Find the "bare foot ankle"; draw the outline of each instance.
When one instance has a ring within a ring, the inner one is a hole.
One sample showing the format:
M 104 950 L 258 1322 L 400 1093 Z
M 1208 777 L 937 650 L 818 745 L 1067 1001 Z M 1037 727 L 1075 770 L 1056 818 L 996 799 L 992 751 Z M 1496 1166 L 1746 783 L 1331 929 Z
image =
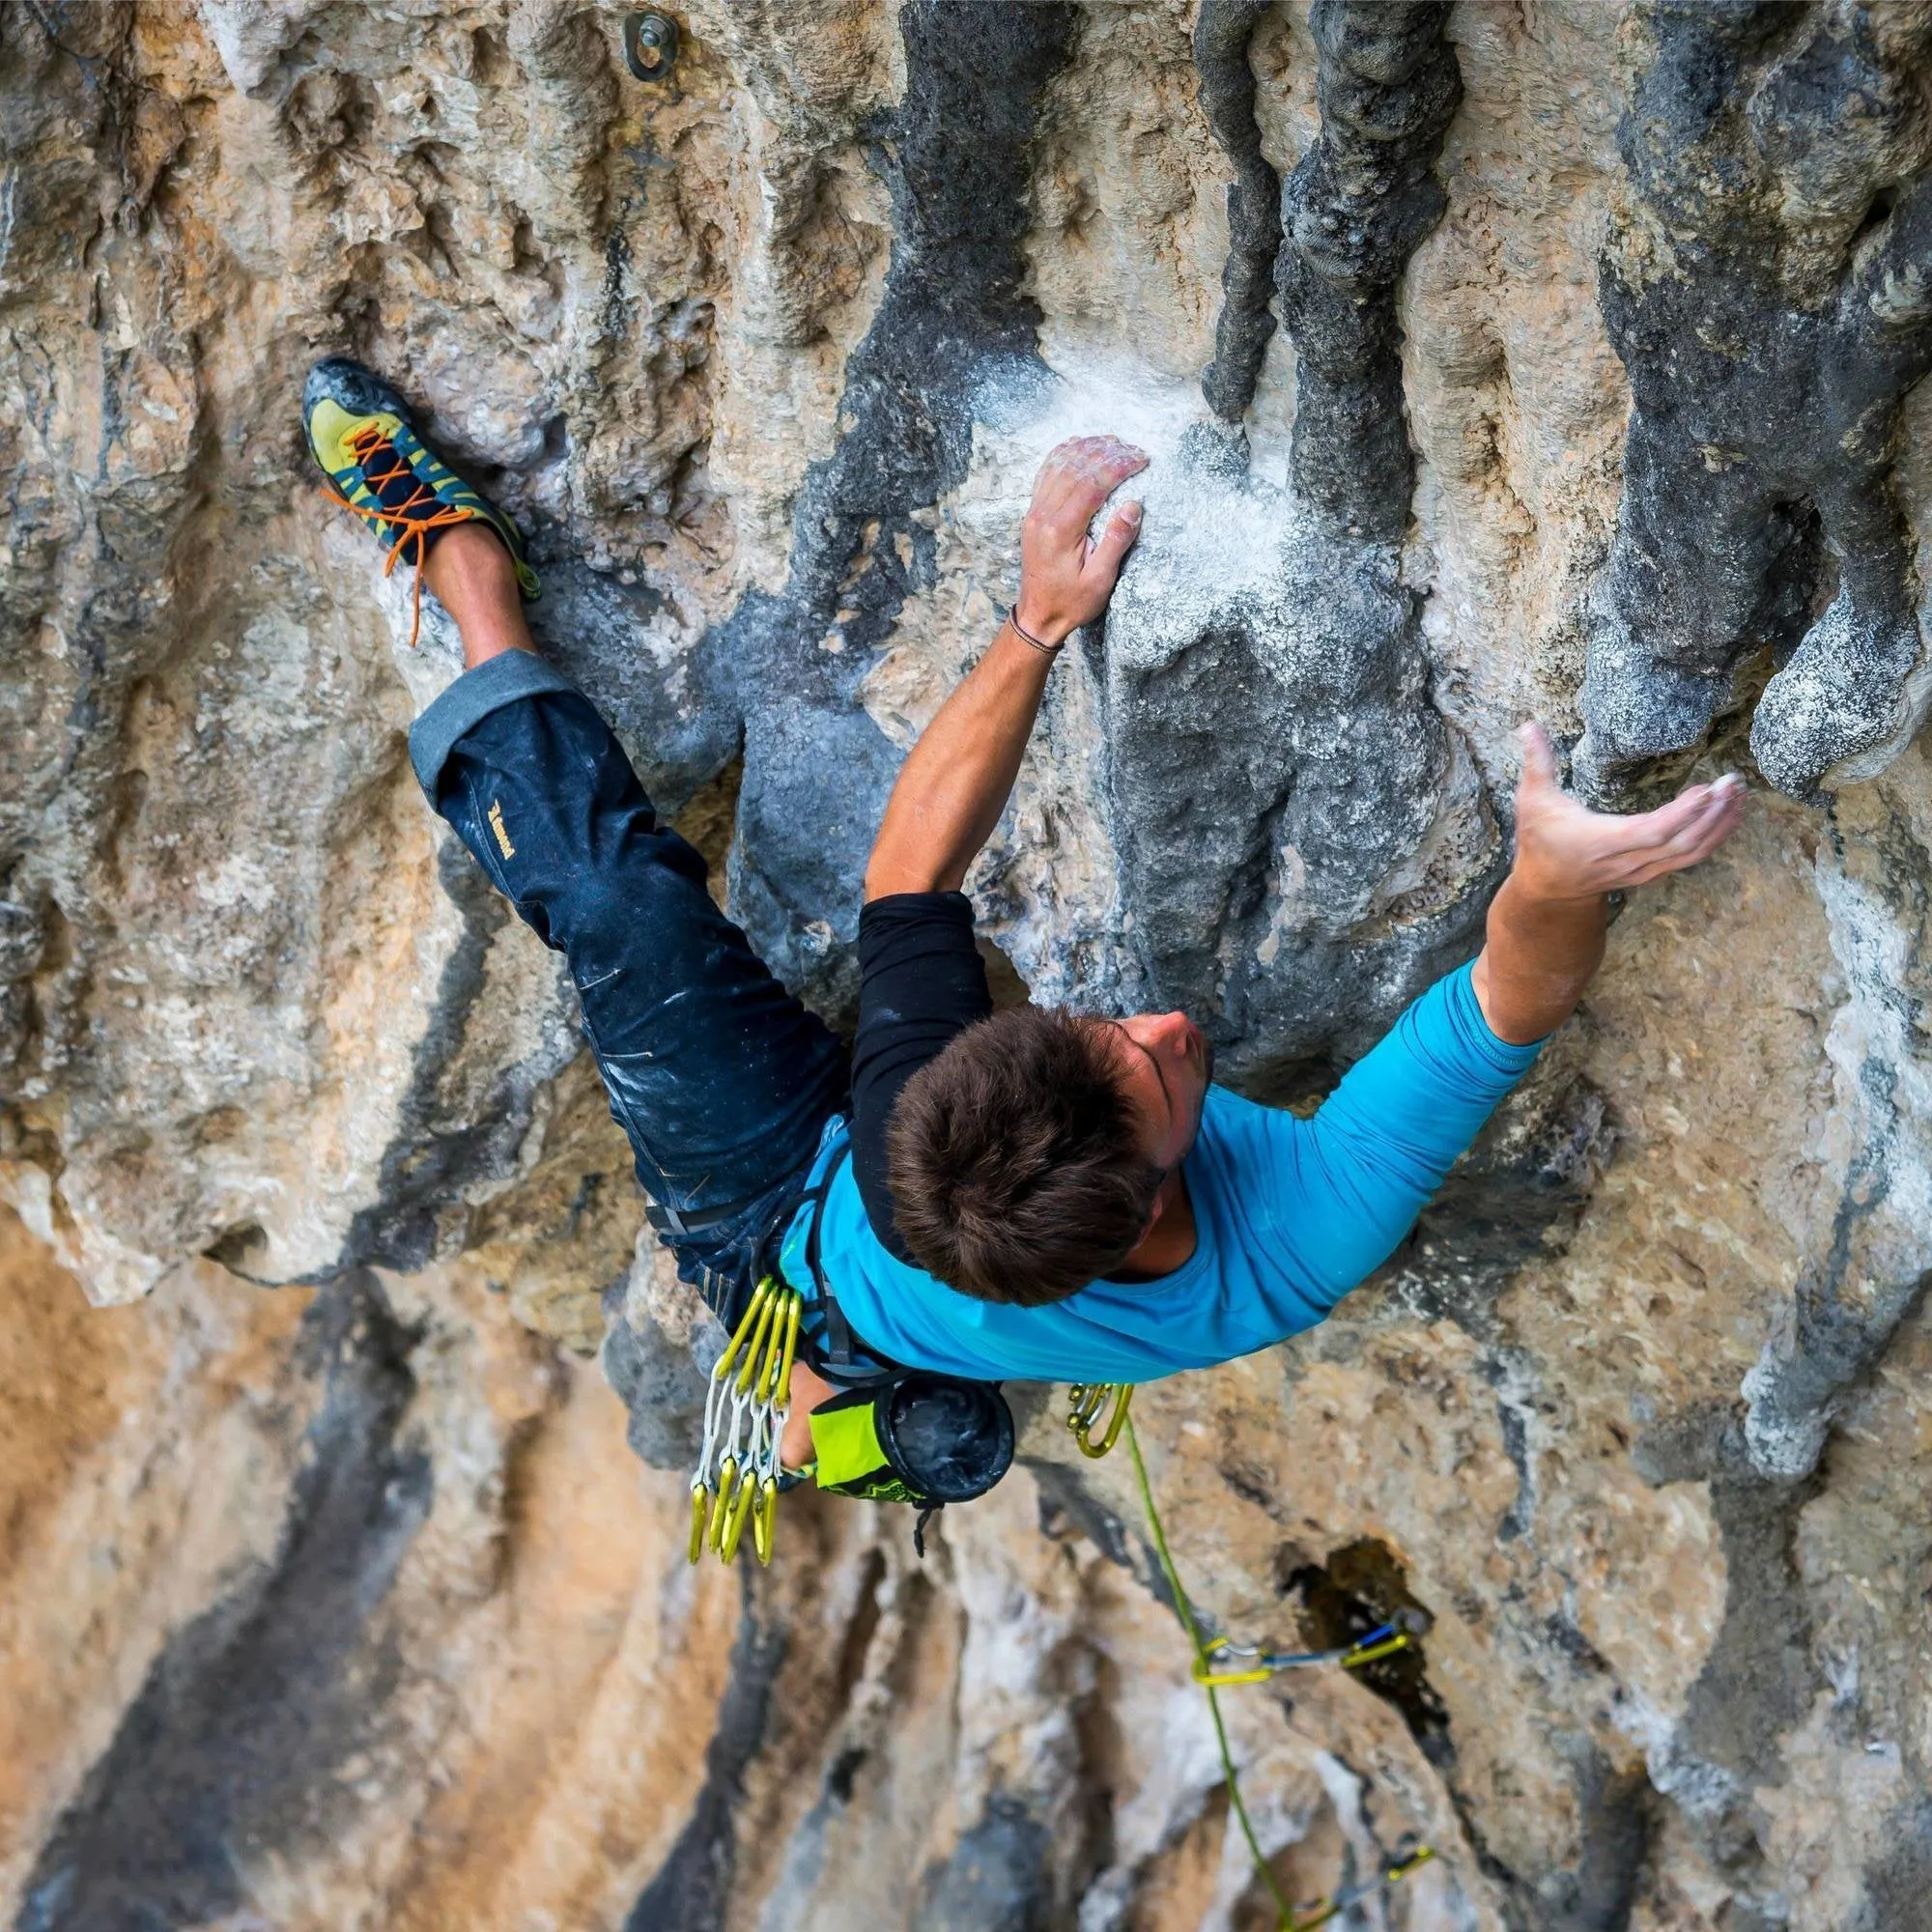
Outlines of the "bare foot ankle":
M 515 569 L 506 547 L 489 527 L 480 521 L 447 529 L 432 549 L 423 569 L 423 581 L 457 624 L 463 642 L 466 667 L 471 668 L 509 649 L 535 650 L 525 617 Z

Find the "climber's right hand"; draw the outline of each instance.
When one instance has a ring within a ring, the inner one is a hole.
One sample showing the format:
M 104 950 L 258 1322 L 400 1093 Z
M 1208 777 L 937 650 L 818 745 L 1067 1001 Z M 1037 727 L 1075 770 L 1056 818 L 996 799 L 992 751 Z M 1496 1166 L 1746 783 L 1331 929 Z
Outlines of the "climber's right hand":
M 814 1372 L 802 1360 L 794 1360 L 788 1390 L 788 1411 L 783 1425 L 780 1452 L 784 1468 L 793 1471 L 804 1469 L 814 1460 L 814 1450 L 810 1429 L 810 1416 L 815 1408 L 838 1393 L 837 1389 Z
M 1113 437 L 1085 437 L 1065 441 L 1050 452 L 1039 474 L 1022 529 L 1022 577 L 1015 611 L 1018 623 L 1042 644 L 1057 645 L 1076 628 L 1097 617 L 1108 603 L 1126 554 L 1139 532 L 1142 505 L 1131 500 L 1117 511 L 1096 542 L 1088 531 L 1095 512 L 1119 485 L 1147 466 L 1147 453 Z

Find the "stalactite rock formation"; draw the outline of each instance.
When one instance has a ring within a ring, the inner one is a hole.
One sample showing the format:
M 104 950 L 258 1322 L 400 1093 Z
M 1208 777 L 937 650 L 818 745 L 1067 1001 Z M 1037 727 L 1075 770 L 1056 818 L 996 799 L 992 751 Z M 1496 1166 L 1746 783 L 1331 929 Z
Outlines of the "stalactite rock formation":
M 837 1024 L 852 1018 L 859 872 L 897 763 L 1011 599 L 1031 477 L 1060 437 L 1113 430 L 1147 448 L 1144 529 L 1108 614 L 1062 656 L 1011 807 L 970 882 L 1003 997 L 1192 1012 L 1242 1092 L 1310 1106 L 1432 978 L 1470 955 L 1510 848 L 1515 724 L 1540 717 L 1591 797 L 1625 806 L 1735 767 L 1751 785 L 1746 827 L 1706 867 L 1630 896 L 1591 993 L 1384 1269 L 1310 1334 L 1137 1396 L 1138 1431 L 1185 1585 L 1217 1634 L 1316 1647 L 1404 1610 L 1417 1640 L 1389 1665 L 1230 1690 L 1223 1703 L 1254 1829 L 1287 1895 L 1313 1901 L 1420 1839 L 1438 1857 L 1347 1921 L 1406 1932 L 1889 1932 L 1928 1922 L 1932 1186 L 1925 587 L 1932 528 L 1932 10 L 1918 0 L 1096 0 L 691 1 L 663 78 L 626 68 L 623 8 L 582 0 L 0 0 L 0 1914 L 27 1932 L 251 1925 L 1219 1932 L 1269 1923 L 1124 1456 L 1080 1457 L 1054 1391 L 1016 1387 L 1017 1468 L 914 1546 L 907 1513 L 800 1492 L 781 1505 L 775 1564 L 685 1568 L 686 1481 L 720 1330 L 654 1245 L 559 968 L 421 804 L 403 734 L 462 662 L 450 628 L 317 493 L 295 413 L 312 361 L 353 353 L 416 399 L 431 436 L 530 531 L 540 645 L 594 696 L 776 969 Z

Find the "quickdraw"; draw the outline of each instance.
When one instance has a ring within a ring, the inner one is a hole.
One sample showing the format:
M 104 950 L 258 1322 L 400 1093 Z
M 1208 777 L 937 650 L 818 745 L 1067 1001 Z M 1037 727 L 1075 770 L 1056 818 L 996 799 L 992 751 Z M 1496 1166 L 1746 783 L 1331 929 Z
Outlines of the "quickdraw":
M 1436 1856 L 1433 1848 L 1407 1839 L 1399 1843 L 1395 1856 L 1369 1879 L 1319 1900 L 1307 1909 L 1307 1916 L 1294 1915 L 1284 1921 L 1283 1932 L 1310 1932 L 1332 1921 L 1351 1906 L 1372 1895 L 1394 1887 Z
M 1265 1653 L 1257 1646 L 1236 1644 L 1223 1635 L 1206 1641 L 1193 1672 L 1196 1683 L 1220 1688 L 1262 1682 L 1277 1673 L 1298 1667 L 1334 1664 L 1346 1669 L 1357 1668 L 1409 1647 L 1412 1634 L 1405 1621 L 1390 1621 L 1349 1644 L 1325 1650 L 1300 1653 Z M 1236 1671 L 1215 1671 L 1210 1660 L 1220 1657 L 1254 1660 L 1248 1667 Z
M 789 1389 L 803 1306 L 803 1295 L 768 1277 L 761 1280 L 729 1343 L 713 1369 L 707 1389 L 702 1445 L 691 1485 L 691 1516 L 688 1559 L 695 1566 L 708 1548 L 727 1565 L 734 1560 L 749 1522 L 758 1562 L 768 1566 L 772 1556 L 780 1469 L 780 1447 L 789 1408 Z
M 1083 1455 L 1094 1460 L 1105 1456 L 1115 1445 L 1126 1420 L 1133 1392 L 1132 1384 L 1071 1384 L 1066 1426 Z M 1101 1436 L 1095 1442 L 1091 1434 L 1111 1397 L 1114 1406 Z
M 1217 1694 L 1226 1685 L 1262 1681 L 1280 1668 L 1314 1662 L 1362 1663 L 1407 1645 L 1408 1631 L 1391 1623 L 1337 1653 L 1270 1654 L 1230 1645 L 1225 1638 L 1205 1637 L 1179 1575 L 1158 1512 L 1131 1416 L 1122 1415 L 1140 1496 L 1153 1545 L 1176 1612 L 1194 1652 L 1193 1675 L 1207 1696 L 1233 1814 L 1242 1833 L 1256 1871 L 1276 1906 L 1278 1932 L 1309 1932 L 1331 1921 L 1355 1901 L 1397 1884 L 1436 1856 L 1433 1848 L 1406 1836 L 1372 1879 L 1317 1902 L 1304 1912 L 1289 1902 L 1260 1843 L 1243 1798 Z M 1222 1654 L 1257 1657 L 1255 1668 L 1242 1673 L 1215 1673 L 1210 1660 Z

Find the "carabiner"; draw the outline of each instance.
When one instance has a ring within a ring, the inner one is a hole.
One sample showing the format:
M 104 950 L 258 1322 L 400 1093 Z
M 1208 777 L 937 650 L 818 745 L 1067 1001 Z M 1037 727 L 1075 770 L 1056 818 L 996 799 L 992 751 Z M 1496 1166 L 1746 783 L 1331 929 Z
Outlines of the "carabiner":
M 1399 1846 L 1392 1861 L 1380 1869 L 1374 1878 L 1336 1893 L 1318 1903 L 1311 1917 L 1293 1916 L 1284 1921 L 1283 1932 L 1315 1932 L 1315 1928 L 1328 1924 L 1344 1911 L 1365 1898 L 1398 1884 L 1437 1856 L 1433 1847 L 1425 1844 L 1406 1854 Z
M 737 1496 L 718 1548 L 719 1556 L 727 1566 L 734 1561 L 747 1522 L 758 1498 L 758 1485 L 748 1472 L 739 1487 Z
M 765 1351 L 767 1337 L 784 1292 L 773 1289 L 768 1279 L 760 1291 L 760 1306 L 752 1338 L 735 1383 L 736 1394 L 747 1396 L 765 1368 Z
M 802 1316 L 803 1296 L 793 1291 L 780 1291 L 780 1303 L 772 1326 L 766 1365 L 758 1386 L 759 1400 L 768 1405 L 788 1403 L 790 1377 Z
M 1126 1421 L 1134 1384 L 1073 1384 L 1069 1391 L 1069 1411 L 1065 1423 L 1083 1456 L 1097 1460 L 1112 1450 Z M 1092 1438 L 1092 1430 L 1111 1397 L 1114 1402 L 1114 1408 L 1098 1443 Z
M 778 1485 L 774 1478 L 766 1477 L 759 1487 L 758 1499 L 751 1516 L 754 1550 L 760 1566 L 768 1567 L 773 1555 Z
M 1199 1685 L 1212 1689 L 1264 1682 L 1274 1673 L 1265 1660 L 1245 1670 L 1218 1672 L 1211 1668 L 1208 1660 L 1217 1653 L 1226 1652 L 1232 1656 L 1240 1654 L 1243 1647 L 1234 1646 L 1226 1636 L 1218 1636 L 1205 1642 L 1192 1667 L 1193 1680 Z
M 710 1513 L 707 1537 L 708 1546 L 716 1553 L 722 1553 L 723 1539 L 732 1509 L 738 1475 L 737 1458 L 728 1452 L 723 1459 L 720 1466 L 718 1486 Z
M 1361 1639 L 1338 1660 L 1343 1667 L 1352 1669 L 1379 1660 L 1408 1647 L 1411 1641 L 1409 1632 L 1392 1625 L 1387 1625 Z
M 767 1276 L 760 1281 L 727 1347 L 714 1366 L 712 1378 L 722 1382 L 729 1376 L 733 1363 L 762 1317 L 775 1286 L 771 1277 Z

